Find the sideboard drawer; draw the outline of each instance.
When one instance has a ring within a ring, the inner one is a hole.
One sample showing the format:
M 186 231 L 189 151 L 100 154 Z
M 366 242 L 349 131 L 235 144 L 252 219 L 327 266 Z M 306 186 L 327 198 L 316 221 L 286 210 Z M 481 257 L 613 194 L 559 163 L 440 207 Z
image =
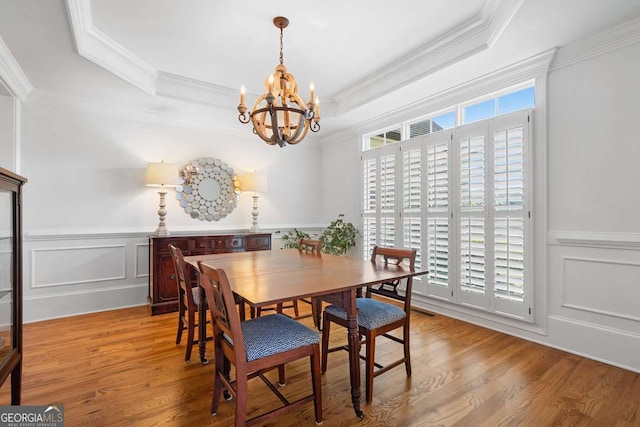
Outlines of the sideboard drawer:
M 165 239 L 156 243 L 153 249 L 159 253 L 170 253 L 169 249 L 169 245 L 171 244 L 180 249 L 184 252 L 188 252 L 190 250 L 189 245 L 189 240 L 183 238 L 181 239 L 170 239 L 172 240 Z
M 190 239 L 189 244 L 189 250 L 193 251 L 194 250 L 198 251 L 199 250 L 203 250 L 210 249 L 214 247 L 214 241 L 210 237 L 208 238 L 198 238 Z
M 255 236 L 246 237 L 246 251 L 255 250 L 271 250 L 271 235 L 253 235 Z
M 244 249 L 244 237 L 235 236 L 234 237 L 216 238 L 215 241 L 215 249 Z

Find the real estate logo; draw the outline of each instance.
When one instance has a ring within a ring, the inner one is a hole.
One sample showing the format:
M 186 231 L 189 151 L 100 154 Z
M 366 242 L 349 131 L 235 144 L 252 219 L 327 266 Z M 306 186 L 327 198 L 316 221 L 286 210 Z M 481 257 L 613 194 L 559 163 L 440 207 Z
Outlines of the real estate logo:
M 0 427 L 64 427 L 64 409 L 62 405 L 43 405 L 41 406 L 0 406 Z

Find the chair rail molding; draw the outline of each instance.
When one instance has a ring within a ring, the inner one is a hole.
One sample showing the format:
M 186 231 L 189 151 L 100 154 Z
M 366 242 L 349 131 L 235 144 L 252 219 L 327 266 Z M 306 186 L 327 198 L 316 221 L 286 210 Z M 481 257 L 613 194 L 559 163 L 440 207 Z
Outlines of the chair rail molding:
M 549 244 L 554 245 L 565 245 L 619 249 L 625 249 L 640 250 L 640 233 L 603 232 L 570 231 L 550 230 L 548 236 Z

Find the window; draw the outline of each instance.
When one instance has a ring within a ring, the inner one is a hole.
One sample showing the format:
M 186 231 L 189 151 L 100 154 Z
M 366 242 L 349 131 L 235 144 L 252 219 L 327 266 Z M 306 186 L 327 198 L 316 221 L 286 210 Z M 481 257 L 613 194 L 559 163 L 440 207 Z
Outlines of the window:
M 462 113 L 461 124 L 467 124 L 525 109 L 535 107 L 535 86 L 529 86 L 523 89 L 512 90 L 497 96 L 490 97 L 461 107 Z
M 418 119 L 417 121 L 409 122 L 408 125 L 409 127 L 408 138 L 414 138 L 419 136 L 453 128 L 455 125 L 455 111 L 450 111 L 448 112 L 434 117 Z
M 490 99 L 485 101 L 468 106 L 463 108 L 463 123 L 469 124 L 495 116 L 495 106 L 496 104 L 495 99 Z
M 438 132 L 452 129 L 458 124 L 469 124 L 533 107 L 535 106 L 535 88 L 532 83 L 528 82 L 483 97 L 460 105 L 449 107 L 447 109 L 397 124 L 384 131 L 379 131 L 363 136 L 363 151 L 374 149 L 387 145 Z
M 428 274 L 415 279 L 413 292 L 420 294 L 524 320 L 531 320 L 532 286 L 529 279 L 529 220 L 530 179 L 527 175 L 529 168 L 529 148 L 530 110 L 523 110 L 447 130 L 422 134 L 417 138 L 363 152 L 362 165 L 364 188 L 363 232 L 364 238 L 364 258 L 368 259 L 374 244 L 414 248 L 418 251 L 417 266 L 430 270 Z M 408 130 L 419 133 L 428 125 L 432 131 L 435 118 L 409 123 Z M 492 102 L 502 105 L 516 104 L 508 98 L 495 98 Z
M 365 149 L 375 148 L 389 144 L 399 142 L 402 138 L 401 132 L 400 128 L 390 130 L 374 135 L 369 136 L 366 138 L 367 142 Z

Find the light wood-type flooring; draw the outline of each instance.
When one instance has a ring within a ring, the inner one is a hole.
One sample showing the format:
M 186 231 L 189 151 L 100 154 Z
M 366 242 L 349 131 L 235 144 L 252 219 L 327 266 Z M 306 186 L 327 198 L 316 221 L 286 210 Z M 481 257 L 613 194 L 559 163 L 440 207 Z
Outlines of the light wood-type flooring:
M 411 339 L 413 376 L 407 379 L 403 365 L 374 379 L 374 402 L 370 405 L 362 403 L 366 417 L 361 420 L 355 417 L 350 401 L 347 352 L 329 354 L 329 369 L 322 379 L 325 426 L 640 426 L 640 375 L 618 368 L 439 315 L 432 316 L 413 311 Z M 195 348 L 190 364 L 184 362 L 184 345 L 175 346 L 177 314 L 150 316 L 145 306 L 33 323 L 25 325 L 24 348 L 23 405 L 63 404 L 67 427 L 84 426 L 233 426 L 235 402 L 221 402 L 219 414 L 214 417 L 209 414 L 214 364 L 200 365 Z M 287 384 L 282 390 L 292 396 L 310 391 L 309 359 L 287 365 Z M 275 401 L 260 380 L 256 378 L 250 385 L 249 407 L 251 411 L 269 410 Z M 298 413 L 276 419 L 271 426 L 314 426 L 312 404 Z M 378 341 L 378 355 L 401 351 L 401 346 L 383 338 Z M 333 343 L 346 342 L 345 330 L 334 326 L 332 332 Z M 10 401 L 8 380 L 0 390 L 0 404 L 6 405 Z M 311 318 L 302 322 L 311 326 Z

